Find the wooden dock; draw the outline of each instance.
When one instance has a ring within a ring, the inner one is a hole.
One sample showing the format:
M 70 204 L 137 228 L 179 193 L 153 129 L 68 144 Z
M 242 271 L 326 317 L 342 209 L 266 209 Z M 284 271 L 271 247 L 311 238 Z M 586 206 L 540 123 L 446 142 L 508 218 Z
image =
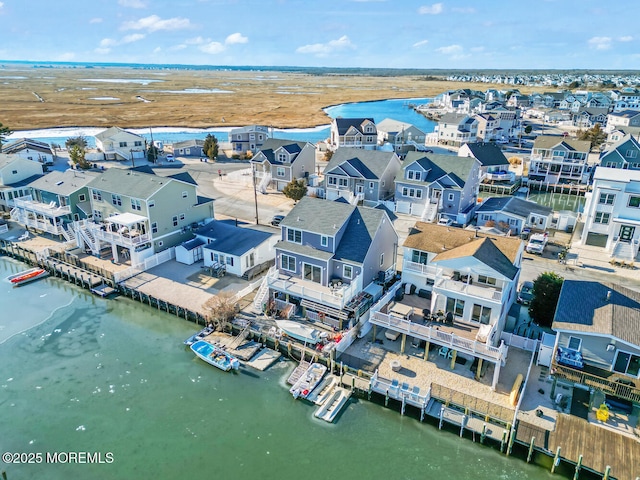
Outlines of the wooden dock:
M 259 352 L 248 361 L 246 364 L 258 370 L 263 371 L 268 368 L 281 358 L 281 354 L 277 351 L 266 348 L 262 348 Z
M 299 365 L 296 367 L 287 380 L 287 384 L 294 385 L 300 378 L 309 368 L 311 364 L 311 362 L 301 361 Z

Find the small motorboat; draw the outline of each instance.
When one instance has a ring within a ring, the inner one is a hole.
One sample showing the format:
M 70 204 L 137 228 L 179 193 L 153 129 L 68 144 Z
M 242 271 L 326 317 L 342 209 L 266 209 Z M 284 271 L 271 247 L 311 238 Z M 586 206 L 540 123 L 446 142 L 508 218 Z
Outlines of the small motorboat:
M 223 350 L 222 349 L 203 340 L 198 340 L 190 348 L 199 358 L 212 365 L 224 371 L 235 370 L 239 370 L 240 363 L 238 359 Z
M 286 320 L 275 320 L 276 324 L 283 333 L 293 338 L 310 345 L 314 345 L 318 343 L 322 340 L 321 333 L 319 330 L 309 327 L 297 322 Z
M 184 341 L 185 346 L 190 346 L 199 340 L 202 340 L 213 332 L 216 329 L 212 326 L 207 326 L 200 331 L 191 336 Z
M 45 269 L 37 267 L 39 268 L 34 268 L 12 275 L 7 278 L 13 286 L 20 286 L 25 284 L 45 277 L 49 275 Z

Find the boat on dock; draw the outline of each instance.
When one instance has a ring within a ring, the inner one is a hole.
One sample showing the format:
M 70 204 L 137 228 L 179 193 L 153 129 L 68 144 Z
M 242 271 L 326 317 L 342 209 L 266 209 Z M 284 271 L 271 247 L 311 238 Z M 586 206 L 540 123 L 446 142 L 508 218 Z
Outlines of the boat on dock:
M 290 392 L 295 399 L 301 398 L 306 399 L 319 384 L 327 371 L 327 367 L 318 363 L 312 363 L 309 367 L 300 377 L 291 388 Z
M 230 371 L 231 369 L 238 370 L 240 365 L 239 360 L 230 354 L 219 348 L 203 340 L 199 340 L 189 347 L 202 360 L 224 371 Z
M 45 269 L 37 267 L 39 268 L 34 268 L 8 276 L 7 278 L 13 286 L 20 286 L 30 282 L 44 278 L 48 276 L 48 273 Z
M 337 387 L 339 381 L 339 377 L 332 375 L 326 375 L 314 390 L 307 396 L 307 400 L 314 403 L 319 406 L 325 403 L 325 402 L 331 394 L 333 390 Z
M 341 387 L 336 387 L 332 390 L 328 399 L 318 408 L 314 414 L 315 417 L 331 423 L 334 421 L 338 414 L 347 402 L 351 395 L 351 391 Z
M 210 326 L 207 326 L 200 331 L 191 336 L 184 341 L 185 346 L 190 346 L 197 342 L 199 340 L 203 340 L 203 339 L 214 331 L 214 327 Z
M 314 345 L 318 343 L 322 340 L 321 333 L 319 330 L 313 328 L 294 321 L 284 320 L 275 320 L 276 324 L 281 331 L 288 336 L 307 344 Z

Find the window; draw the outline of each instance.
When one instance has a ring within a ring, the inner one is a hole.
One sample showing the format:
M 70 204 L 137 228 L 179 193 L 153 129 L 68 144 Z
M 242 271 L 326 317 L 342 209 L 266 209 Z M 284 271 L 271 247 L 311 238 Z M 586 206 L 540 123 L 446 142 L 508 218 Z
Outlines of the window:
M 472 320 L 478 322 L 482 324 L 489 324 L 490 317 L 491 313 L 491 308 L 482 305 L 474 304 L 472 312 Z
M 347 187 L 348 185 L 349 179 L 347 178 L 339 178 L 338 181 L 339 179 L 338 185 L 341 187 Z
M 328 184 L 331 185 L 336 185 L 337 181 L 336 177 L 329 177 L 328 180 Z
M 84 194 L 80 194 L 78 197 L 78 201 L 81 202 L 86 201 L 86 195 Z
M 287 161 L 287 155 L 284 153 L 282 152 L 278 154 L 278 161 L 283 163 Z
M 112 204 L 117 206 L 121 206 L 122 204 L 122 199 L 120 195 L 112 194 Z
M 287 240 L 291 242 L 301 244 L 302 242 L 302 232 L 299 230 L 292 229 L 288 228 L 287 231 Z
M 478 283 L 481 283 L 489 285 L 496 285 L 496 279 L 494 278 L 483 275 L 478 275 Z
M 447 198 L 449 202 L 450 201 L 453 201 L 455 197 L 453 193 L 449 193 Z
M 279 177 L 284 177 L 285 175 L 285 169 L 282 167 L 278 167 L 276 170 L 276 175 Z
M 98 201 L 102 201 L 102 197 L 101 192 L 96 190 L 92 190 L 92 196 L 93 200 Z
M 402 190 L 402 194 L 403 196 L 407 196 L 408 194 L 408 189 L 407 187 L 403 187 Z
M 179 219 L 182 221 L 186 220 L 185 219 L 185 215 L 186 214 L 182 213 L 179 215 Z
M 163 241 L 160 241 L 157 243 L 158 247 L 162 247 L 163 245 Z
M 415 180 L 421 180 L 421 172 L 415 172 Z
M 422 190 L 418 189 L 416 189 L 416 198 L 422 198 Z
M 131 199 L 131 207 L 133 210 L 137 210 L 140 211 L 141 209 L 141 204 L 140 200 L 135 199 Z
M 323 235 L 322 237 L 321 235 L 321 246 L 326 247 L 328 246 L 328 237 Z
M 321 268 L 317 266 L 305 263 L 303 266 L 303 279 L 311 281 L 315 283 L 322 283 Z
M 281 257 L 281 268 L 288 271 L 295 272 L 296 271 L 295 266 L 295 257 L 284 254 L 282 254 Z
M 344 265 L 343 270 L 343 275 L 346 279 L 347 278 L 351 279 L 353 275 L 353 267 L 350 265 Z
M 369 182 L 369 189 L 373 189 L 374 187 L 374 182 Z
M 580 351 L 581 349 L 582 338 L 570 336 L 569 339 L 568 344 L 568 348 L 576 351 Z
M 629 199 L 628 206 L 631 207 L 636 208 L 640 208 L 640 196 L 630 196 Z
M 594 223 L 605 224 L 605 225 L 609 224 L 610 219 L 610 215 L 609 213 L 601 212 L 596 212 L 595 215 L 594 219 Z
M 381 253 L 380 256 L 380 264 L 379 264 L 381 268 L 384 264 L 384 253 Z
M 153 222 L 151 225 L 151 230 L 153 234 L 158 233 L 158 226 L 157 222 Z
M 455 316 L 462 317 L 464 310 L 464 301 L 459 299 L 451 298 L 447 298 L 446 307 L 446 312 L 452 312 Z
M 16 170 L 12 170 L 12 174 L 14 174 L 14 175 L 18 173 L 18 171 Z
M 428 261 L 428 253 L 417 250 L 412 250 L 412 262 L 421 264 L 426 265 Z
M 173 216 L 172 218 L 172 222 L 174 227 L 177 226 L 178 226 L 178 218 L 177 216 Z
M 234 260 L 232 256 L 227 256 L 226 259 L 226 264 L 232 266 L 234 265 Z
M 93 210 L 93 218 L 97 220 L 101 220 L 102 218 L 102 213 L 98 210 Z
M 182 195 L 182 198 L 186 198 L 188 197 L 188 193 L 187 191 L 183 191 L 181 195 Z
M 616 355 L 616 357 L 613 366 L 613 370 L 618 373 L 622 373 L 638 378 L 640 371 L 640 356 L 619 350 Z
M 412 180 L 414 179 L 414 171 L 410 170 L 408 171 L 407 172 L 407 179 Z
M 142 141 L 134 141 L 134 146 L 139 147 L 143 146 L 142 145 Z
M 127 142 L 119 142 L 119 147 L 125 147 L 127 146 Z
M 626 151 L 625 156 L 627 158 L 636 158 L 638 153 L 636 150 L 632 150 L 630 149 Z
M 154 200 L 150 200 L 148 203 L 148 207 L 150 207 L 150 208 L 155 206 L 155 202 Z
M 615 200 L 615 194 L 601 193 L 599 199 L 599 203 L 602 204 L 609 205 L 613 205 Z

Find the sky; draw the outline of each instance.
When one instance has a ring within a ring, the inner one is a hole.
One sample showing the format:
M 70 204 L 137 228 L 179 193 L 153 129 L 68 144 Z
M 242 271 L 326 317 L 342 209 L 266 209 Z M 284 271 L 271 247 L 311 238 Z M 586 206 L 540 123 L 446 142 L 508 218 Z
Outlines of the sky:
M 205 65 L 457 69 L 640 69 L 640 32 L 636 26 L 640 17 L 640 2 L 629 0 L 456 0 L 433 3 L 417 0 L 32 0 L 0 0 L 0 60 L 52 61 Z

